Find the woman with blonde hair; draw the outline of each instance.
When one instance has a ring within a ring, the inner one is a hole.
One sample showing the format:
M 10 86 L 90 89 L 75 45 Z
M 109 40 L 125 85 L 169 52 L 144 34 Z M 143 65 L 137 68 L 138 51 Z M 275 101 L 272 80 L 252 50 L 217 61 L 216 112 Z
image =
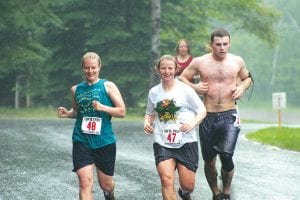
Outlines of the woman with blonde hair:
M 111 118 L 116 117 L 121 118 L 125 116 L 125 105 L 121 95 L 116 85 L 112 82 L 104 79 L 100 79 L 101 61 L 99 55 L 93 52 L 89 52 L 82 56 L 82 69 L 85 76 L 86 80 L 76 85 L 71 88 L 72 98 L 72 107 L 69 111 L 64 107 L 58 107 L 58 117 L 63 118 L 76 118 L 72 136 L 73 146 L 73 171 L 77 174 L 79 182 L 79 195 L 80 199 L 93 199 L 93 195 L 92 191 L 93 187 L 94 167 L 96 169 L 99 185 L 103 191 L 106 200 L 114 200 L 114 182 L 113 178 L 116 155 L 116 138 L 112 128 Z
M 177 66 L 174 56 L 168 55 L 164 55 L 160 59 L 156 67 L 157 72 L 161 78 L 161 82 L 157 85 L 150 89 L 148 97 L 144 125 L 144 132 L 148 135 L 153 134 L 153 148 L 157 171 L 161 179 L 162 195 L 164 200 L 176 200 L 176 194 L 174 186 L 175 178 L 175 171 L 177 168 L 179 179 L 180 187 L 178 191 L 179 196 L 184 200 L 190 200 L 195 184 L 195 176 L 198 166 L 199 154 L 198 149 L 198 145 L 195 127 L 203 120 L 206 115 L 206 110 L 202 102 L 196 93 L 191 87 L 175 78 Z

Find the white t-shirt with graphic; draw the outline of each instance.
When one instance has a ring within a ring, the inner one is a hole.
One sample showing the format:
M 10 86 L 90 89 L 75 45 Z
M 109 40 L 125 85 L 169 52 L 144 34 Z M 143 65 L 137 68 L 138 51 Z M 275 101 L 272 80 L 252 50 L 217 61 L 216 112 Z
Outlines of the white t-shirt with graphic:
M 193 120 L 198 113 L 203 112 L 204 106 L 201 100 L 195 91 L 188 85 L 180 81 L 176 80 L 175 86 L 169 91 L 164 90 L 161 83 L 151 88 L 149 92 L 147 105 L 146 110 L 146 115 L 155 115 L 154 125 L 154 138 L 153 136 L 154 143 L 158 143 L 163 146 L 170 148 L 178 148 L 182 147 L 186 143 L 188 143 L 197 141 L 197 137 L 195 128 L 186 133 L 182 133 L 178 130 L 182 123 L 185 123 Z M 159 116 L 156 110 L 157 103 L 164 101 L 173 101 L 177 107 L 181 107 L 175 114 L 175 120 L 167 121 L 161 121 Z

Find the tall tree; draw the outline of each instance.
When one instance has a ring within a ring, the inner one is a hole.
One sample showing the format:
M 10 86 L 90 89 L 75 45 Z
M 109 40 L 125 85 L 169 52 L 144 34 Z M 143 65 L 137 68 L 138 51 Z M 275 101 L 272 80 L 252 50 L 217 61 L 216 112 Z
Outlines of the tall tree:
M 204 0 L 192 0 L 188 3 L 179 0 L 169 1 L 152 0 L 152 2 L 145 0 L 105 0 L 101 1 L 95 0 L 88 1 L 78 0 L 52 1 L 30 0 L 25 3 L 19 0 L 0 1 L 0 39 L 1 47 L 0 51 L 1 57 L 6 58 L 0 60 L 0 79 L 7 82 L 5 90 L 11 90 L 14 86 L 16 72 L 24 75 L 31 81 L 27 84 L 22 84 L 25 92 L 33 97 L 35 105 L 41 104 L 52 105 L 66 104 L 70 102 L 69 88 L 80 80 L 82 76 L 80 61 L 82 54 L 87 51 L 94 51 L 100 54 L 103 64 L 101 76 L 117 83 L 124 97 L 127 106 L 144 106 L 148 88 L 155 83 L 152 67 L 161 54 L 171 54 L 179 38 L 185 37 L 191 41 L 194 54 L 203 53 L 210 30 L 217 26 L 224 26 L 234 32 L 245 30 L 272 43 L 276 40 L 272 27 L 277 18 L 277 13 L 267 7 L 258 0 L 241 1 L 237 0 L 218 0 L 214 1 Z M 28 5 L 35 5 L 34 10 Z M 149 80 L 149 72 L 153 76 Z
M 153 71 L 153 66 L 157 63 L 160 57 L 160 31 L 161 11 L 161 1 L 159 0 L 152 0 L 152 7 L 151 11 L 152 11 L 151 15 L 152 23 L 152 29 L 151 48 L 151 68 Z M 150 86 L 152 86 L 156 84 L 157 82 L 157 78 L 156 73 L 150 73 Z
M 51 102 L 62 103 L 69 103 L 69 91 L 66 86 L 77 83 L 81 78 L 80 59 L 83 53 L 87 51 L 94 51 L 100 54 L 103 63 L 103 67 L 101 73 L 101 77 L 114 81 L 118 84 L 121 91 L 128 106 L 136 105 L 142 95 L 144 98 L 144 88 L 148 88 L 149 78 L 144 76 L 149 72 L 149 53 L 151 41 L 149 39 L 151 34 L 150 30 L 150 13 L 149 4 L 147 0 L 123 1 L 116 0 L 104 1 L 100 1 L 96 0 L 90 1 L 72 0 L 68 6 L 56 9 L 57 14 L 61 17 L 64 22 L 64 27 L 58 31 L 51 31 L 47 39 L 48 43 L 55 50 L 50 61 L 50 65 L 54 65 L 51 71 L 51 87 L 56 88 L 52 96 Z M 62 98 L 57 102 L 57 95 L 64 94 Z M 62 77 L 68 77 L 67 79 Z
M 287 104 L 295 106 L 299 106 L 300 90 L 298 86 L 300 83 L 299 79 L 300 73 L 300 51 L 298 47 L 300 42 L 297 38 L 299 37 L 298 25 L 300 22 L 300 15 L 297 10 L 300 5 L 300 1 L 294 0 L 287 1 L 281 0 L 275 1 L 269 0 L 264 1 L 267 5 L 275 7 L 281 13 L 281 17 L 278 23 L 274 24 L 274 28 L 278 36 L 278 41 L 275 47 L 271 46 L 268 46 L 255 36 L 242 31 L 237 31 L 233 37 L 235 38 L 235 44 L 232 49 L 232 51 L 237 52 L 243 56 L 248 63 L 248 67 L 253 75 L 255 80 L 254 89 L 254 94 L 251 101 L 255 102 L 262 101 L 270 103 L 271 99 L 271 94 L 274 92 L 286 92 L 287 96 Z M 294 17 L 290 18 L 289 13 Z
M 41 1 L 29 0 L 25 2 L 18 0 L 12 0 L 10 1 L 0 1 L 0 43 L 1 47 L 0 52 L 1 57 L 0 64 L 0 78 L 5 79 L 6 77 L 14 80 L 5 82 L 8 83 L 4 89 L 11 90 L 12 88 L 16 89 L 13 85 L 18 77 L 22 77 L 27 83 L 20 85 L 19 89 L 23 96 L 27 95 L 27 106 L 30 106 L 32 96 L 39 95 L 37 91 L 42 91 L 46 88 L 43 87 L 46 80 L 43 75 L 43 63 L 47 58 L 49 54 L 49 50 L 40 41 L 40 36 L 46 33 L 46 27 L 50 24 L 54 24 L 58 25 L 61 21 L 52 13 L 48 6 L 57 1 Z
M 240 30 L 244 30 L 256 36 L 271 45 L 275 44 L 277 36 L 274 30 L 274 25 L 280 16 L 279 12 L 274 8 L 270 7 L 258 0 L 216 0 L 212 1 L 208 0 L 192 0 L 188 3 L 178 0 L 171 1 L 163 1 L 162 6 L 162 29 L 161 33 L 162 47 L 162 51 L 167 52 L 174 49 L 177 41 L 181 38 L 185 38 L 189 40 L 194 48 L 192 50 L 194 54 L 203 53 L 209 39 L 209 35 L 212 30 L 213 29 L 220 26 L 227 28 L 232 34 L 236 31 Z

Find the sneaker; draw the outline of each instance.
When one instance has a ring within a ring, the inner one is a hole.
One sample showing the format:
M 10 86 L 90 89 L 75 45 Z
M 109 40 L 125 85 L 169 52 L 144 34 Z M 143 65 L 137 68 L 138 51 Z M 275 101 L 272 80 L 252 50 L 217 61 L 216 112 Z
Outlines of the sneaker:
M 105 199 L 106 200 L 116 200 L 114 196 L 114 192 L 111 192 L 103 191 Z
M 222 196 L 221 200 L 230 200 L 230 194 L 222 194 Z
M 222 197 L 222 193 L 218 193 L 220 194 L 215 195 L 214 194 L 212 199 L 215 200 L 223 200 Z
M 183 190 L 182 192 L 181 188 L 179 188 L 178 193 L 182 200 L 192 200 L 190 194 L 191 193 L 187 193 L 183 194 Z

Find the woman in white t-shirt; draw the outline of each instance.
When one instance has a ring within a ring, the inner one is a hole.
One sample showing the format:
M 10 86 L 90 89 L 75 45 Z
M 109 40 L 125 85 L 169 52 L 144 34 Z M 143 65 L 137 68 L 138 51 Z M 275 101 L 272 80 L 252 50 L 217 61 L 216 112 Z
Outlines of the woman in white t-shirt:
M 150 89 L 148 97 L 144 126 L 144 132 L 148 135 L 153 133 L 153 145 L 156 167 L 161 180 L 163 199 L 176 199 L 176 194 L 174 186 L 175 178 L 175 171 L 177 168 L 179 179 L 180 187 L 178 191 L 179 195 L 182 199 L 190 199 L 190 193 L 194 190 L 195 180 L 195 176 L 198 166 L 199 157 L 197 137 L 195 127 L 203 120 L 206 115 L 206 110 L 200 98 L 192 88 L 186 84 L 174 78 L 177 71 L 176 59 L 172 55 L 163 55 L 160 59 L 156 67 L 157 72 L 161 78 L 161 82 L 157 85 Z

